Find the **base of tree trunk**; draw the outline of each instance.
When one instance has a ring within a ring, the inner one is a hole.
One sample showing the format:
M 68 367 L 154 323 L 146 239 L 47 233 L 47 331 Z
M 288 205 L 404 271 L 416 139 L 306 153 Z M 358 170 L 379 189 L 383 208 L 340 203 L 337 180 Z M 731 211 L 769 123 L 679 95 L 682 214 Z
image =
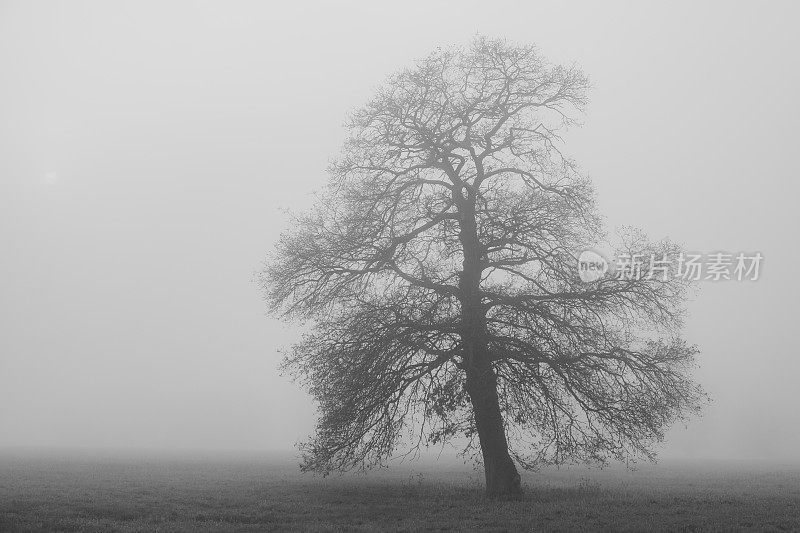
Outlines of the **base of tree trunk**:
M 496 375 L 483 349 L 478 356 L 473 356 L 470 366 L 466 368 L 467 380 L 466 387 L 471 401 L 482 454 L 485 474 L 487 495 L 492 498 L 516 498 L 522 495 L 521 478 L 510 455 L 497 390 Z
M 495 499 L 519 499 L 522 495 L 521 478 L 510 458 L 506 461 L 501 461 L 499 464 L 493 461 L 484 463 L 486 483 L 486 493 L 488 497 Z

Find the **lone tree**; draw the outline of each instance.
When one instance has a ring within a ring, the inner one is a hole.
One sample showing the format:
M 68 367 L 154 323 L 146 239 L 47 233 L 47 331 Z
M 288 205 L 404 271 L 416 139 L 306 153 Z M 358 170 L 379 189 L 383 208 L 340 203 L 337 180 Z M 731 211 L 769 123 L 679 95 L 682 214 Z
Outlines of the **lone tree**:
M 653 458 L 652 446 L 673 422 L 700 408 L 704 393 L 688 376 L 698 350 L 678 338 L 686 283 L 642 265 L 638 276 L 608 276 L 586 284 L 579 279 L 576 252 L 607 241 L 595 209 L 592 185 L 562 153 L 560 132 L 574 123 L 586 104 L 589 83 L 580 69 L 550 65 L 531 47 L 478 37 L 466 48 L 441 49 L 390 78 L 365 107 L 354 112 L 348 122 L 349 136 L 338 159 L 330 165 L 330 180 L 313 210 L 296 218 L 267 263 L 259 279 L 272 312 L 287 319 L 303 319 L 310 331 L 290 351 L 283 364 L 306 382 L 321 411 L 314 437 L 303 446 L 303 469 L 327 472 L 380 465 L 403 445 L 411 451 L 454 439 L 483 463 L 488 495 L 518 495 L 522 489 L 515 462 L 526 469 L 549 463 Z M 620 250 L 645 256 L 678 253 L 670 242 L 649 243 L 636 232 L 623 239 Z

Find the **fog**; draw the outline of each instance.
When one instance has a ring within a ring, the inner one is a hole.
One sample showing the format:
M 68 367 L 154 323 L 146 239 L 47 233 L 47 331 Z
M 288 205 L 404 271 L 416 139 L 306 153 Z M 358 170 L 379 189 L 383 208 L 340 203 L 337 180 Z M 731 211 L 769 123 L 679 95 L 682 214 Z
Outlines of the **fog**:
M 0 447 L 95 448 L 138 450 L 289 450 L 313 430 L 314 405 L 300 387 L 278 372 L 279 350 L 297 336 L 297 329 L 268 318 L 253 277 L 285 223 L 284 209 L 303 209 L 326 178 L 324 169 L 343 139 L 346 112 L 366 101 L 385 77 L 441 45 L 466 43 L 478 32 L 536 45 L 550 61 L 580 64 L 595 85 L 584 127 L 568 133 L 565 149 L 593 179 L 609 226 L 633 223 L 655 238 L 670 237 L 693 251 L 761 252 L 765 258 L 758 282 L 701 282 L 686 324 L 686 337 L 702 349 L 697 377 L 713 400 L 702 417 L 673 428 L 661 449 L 662 457 L 800 461 L 796 311 L 800 295 L 795 270 L 800 261 L 798 200 L 800 161 L 796 155 L 800 122 L 800 37 L 795 27 L 800 11 L 796 3 L 564 3 L 452 2 L 354 3 L 1 1 L 0 16 Z

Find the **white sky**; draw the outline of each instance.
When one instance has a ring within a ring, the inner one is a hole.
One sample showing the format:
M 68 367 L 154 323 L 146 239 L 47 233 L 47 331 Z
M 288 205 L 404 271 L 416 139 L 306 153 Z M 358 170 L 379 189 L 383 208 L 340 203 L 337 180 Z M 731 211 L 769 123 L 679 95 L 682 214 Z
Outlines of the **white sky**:
M 443 44 L 465 43 L 477 32 L 537 45 L 549 60 L 581 64 L 595 85 L 585 127 L 570 133 L 566 149 L 594 179 L 609 224 L 638 224 L 654 238 L 669 236 L 694 251 L 761 251 L 765 257 L 762 279 L 754 283 L 704 283 L 687 325 L 687 337 L 703 349 L 698 377 L 714 400 L 703 418 L 671 431 L 662 455 L 670 457 L 800 460 L 797 341 L 793 339 L 798 301 L 798 143 L 800 76 L 799 3 L 669 3 L 339 2 L 332 4 L 245 2 L 0 2 L 0 446 L 53 446 L 191 450 L 289 449 L 313 429 L 313 406 L 295 384 L 277 374 L 278 348 L 293 338 L 293 331 L 266 318 L 253 275 L 285 222 L 281 209 L 307 206 L 310 192 L 324 182 L 326 161 L 338 151 L 346 111 L 364 102 L 386 75 Z

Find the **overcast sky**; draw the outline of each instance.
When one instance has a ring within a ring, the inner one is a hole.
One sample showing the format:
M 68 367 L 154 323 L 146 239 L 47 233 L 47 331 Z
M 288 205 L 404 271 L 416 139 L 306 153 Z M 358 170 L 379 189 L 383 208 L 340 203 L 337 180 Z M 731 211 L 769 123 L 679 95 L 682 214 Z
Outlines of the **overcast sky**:
M 697 377 L 714 399 L 702 418 L 672 430 L 661 452 L 666 457 L 800 460 L 800 417 L 797 325 L 800 216 L 798 210 L 800 95 L 800 3 L 651 3 L 357 2 L 12 2 L 0 0 L 0 447 L 52 446 L 188 450 L 288 450 L 313 429 L 314 406 L 296 384 L 278 374 L 279 348 L 296 337 L 292 329 L 268 319 L 253 277 L 284 224 L 283 208 L 302 209 L 326 178 L 324 169 L 343 139 L 345 113 L 364 102 L 387 75 L 442 45 L 467 43 L 476 32 L 536 45 L 553 62 L 580 64 L 595 84 L 585 126 L 569 133 L 565 148 L 594 180 L 608 225 L 637 224 L 653 238 L 670 237 L 694 251 L 761 252 L 765 258 L 759 282 L 703 282 L 687 323 L 686 336 L 702 349 Z

